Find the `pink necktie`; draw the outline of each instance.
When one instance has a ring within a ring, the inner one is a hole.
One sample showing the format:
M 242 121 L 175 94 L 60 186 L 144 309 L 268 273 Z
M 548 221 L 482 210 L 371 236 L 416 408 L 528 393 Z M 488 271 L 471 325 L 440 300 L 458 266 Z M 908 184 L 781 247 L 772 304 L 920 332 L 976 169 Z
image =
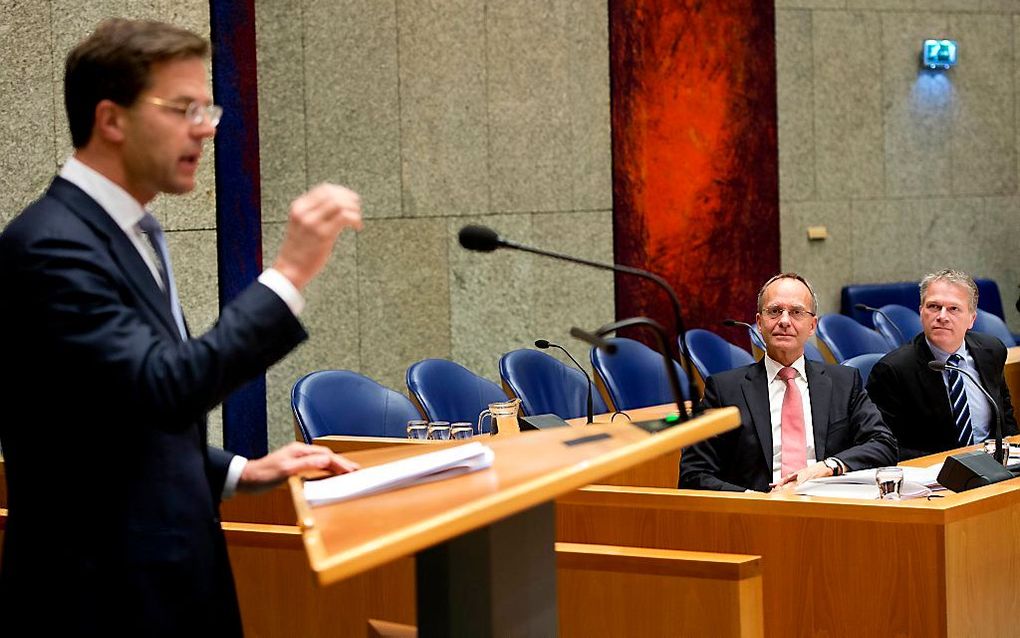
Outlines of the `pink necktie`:
M 797 375 L 797 371 L 790 367 L 784 367 L 779 371 L 778 375 L 786 384 L 781 413 L 781 475 L 785 477 L 806 467 L 806 438 L 805 433 L 802 397 L 794 379 Z

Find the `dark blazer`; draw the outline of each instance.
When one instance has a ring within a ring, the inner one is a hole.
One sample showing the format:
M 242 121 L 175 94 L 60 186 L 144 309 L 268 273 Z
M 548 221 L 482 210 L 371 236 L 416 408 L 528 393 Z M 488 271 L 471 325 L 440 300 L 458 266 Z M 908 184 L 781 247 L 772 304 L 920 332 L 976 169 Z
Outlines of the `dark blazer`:
M 867 389 L 899 442 L 901 459 L 913 458 L 960 447 L 949 400 L 942 374 L 931 370 L 926 365 L 935 358 L 922 332 L 910 342 L 887 354 L 875 364 L 869 376 Z M 1008 390 L 1003 374 L 1006 352 L 1005 346 L 996 337 L 969 331 L 964 338 L 967 348 L 974 360 L 981 383 L 995 400 L 1004 417 L 1004 434 L 1016 434 L 1018 430 Z
M 217 510 L 231 454 L 206 446 L 206 412 L 233 390 L 285 355 L 307 336 L 284 302 L 268 288 L 255 283 L 222 310 L 218 323 L 202 336 L 182 342 L 166 300 L 128 237 L 96 202 L 71 183 L 57 177 L 42 198 L 31 205 L 0 234 L 0 333 L 6 340 L 0 372 L 0 439 L 5 459 L 9 511 L 0 570 L 0 618 L 11 628 L 26 617 L 33 632 L 42 635 L 239 635 L 242 628 Z
M 737 406 L 740 411 L 741 427 L 683 449 L 681 459 L 679 487 L 736 491 L 752 490 L 767 491 L 772 480 L 773 441 L 766 371 L 763 360 L 748 366 L 713 375 L 706 381 L 705 402 L 707 407 Z M 865 390 L 858 371 L 849 367 L 806 361 L 805 366 L 809 391 L 816 458 L 820 460 L 834 455 L 851 470 L 896 464 L 896 442 Z

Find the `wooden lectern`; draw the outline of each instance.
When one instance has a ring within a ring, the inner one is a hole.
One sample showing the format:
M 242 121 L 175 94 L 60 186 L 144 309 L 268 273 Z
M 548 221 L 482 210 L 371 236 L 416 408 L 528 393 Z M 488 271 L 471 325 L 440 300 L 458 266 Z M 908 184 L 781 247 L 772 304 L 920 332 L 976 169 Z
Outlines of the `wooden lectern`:
M 722 408 L 655 434 L 626 423 L 572 427 L 479 439 L 495 451 L 492 468 L 453 478 L 313 508 L 304 499 L 301 478 L 293 477 L 289 484 L 311 567 L 320 585 L 327 585 L 411 554 L 416 554 L 417 616 L 420 636 L 467 636 L 558 635 L 554 498 L 606 476 L 739 426 L 739 412 L 734 408 Z M 435 449 L 401 446 L 353 453 L 348 456 L 366 467 Z

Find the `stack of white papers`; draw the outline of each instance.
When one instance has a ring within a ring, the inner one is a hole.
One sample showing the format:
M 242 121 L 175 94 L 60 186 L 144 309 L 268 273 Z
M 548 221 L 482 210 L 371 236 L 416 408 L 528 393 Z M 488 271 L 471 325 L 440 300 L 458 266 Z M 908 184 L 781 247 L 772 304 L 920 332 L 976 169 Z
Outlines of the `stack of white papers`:
M 466 444 L 419 455 L 337 476 L 304 482 L 304 497 L 312 507 L 351 499 L 380 492 L 452 477 L 490 467 L 494 459 L 494 451 L 478 442 Z
M 867 469 L 847 473 L 841 476 L 826 477 L 807 481 L 796 488 L 795 493 L 802 495 L 847 498 L 866 500 L 874 500 L 878 498 L 879 492 L 875 479 L 876 469 Z M 937 476 L 943 463 L 938 463 L 927 467 L 903 467 L 904 477 L 901 487 L 901 499 L 928 497 L 934 489 L 943 489 L 937 482 Z

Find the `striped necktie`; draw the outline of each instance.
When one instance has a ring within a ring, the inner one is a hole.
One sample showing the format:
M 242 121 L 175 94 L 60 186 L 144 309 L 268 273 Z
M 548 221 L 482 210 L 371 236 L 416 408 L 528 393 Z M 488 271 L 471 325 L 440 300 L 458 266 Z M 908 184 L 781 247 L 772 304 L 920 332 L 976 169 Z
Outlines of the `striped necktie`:
M 159 223 L 151 213 L 147 212 L 137 224 L 154 250 L 157 258 L 157 266 L 163 279 L 163 288 L 167 296 L 175 323 L 182 339 L 187 340 L 187 334 L 170 261 L 165 236 Z
M 970 416 L 970 412 L 963 375 L 955 370 L 947 369 L 948 388 L 950 403 L 958 436 L 958 440 L 961 446 L 971 445 L 973 436 Z M 957 366 L 962 366 L 963 358 L 958 354 L 953 354 L 948 358 L 947 363 Z

